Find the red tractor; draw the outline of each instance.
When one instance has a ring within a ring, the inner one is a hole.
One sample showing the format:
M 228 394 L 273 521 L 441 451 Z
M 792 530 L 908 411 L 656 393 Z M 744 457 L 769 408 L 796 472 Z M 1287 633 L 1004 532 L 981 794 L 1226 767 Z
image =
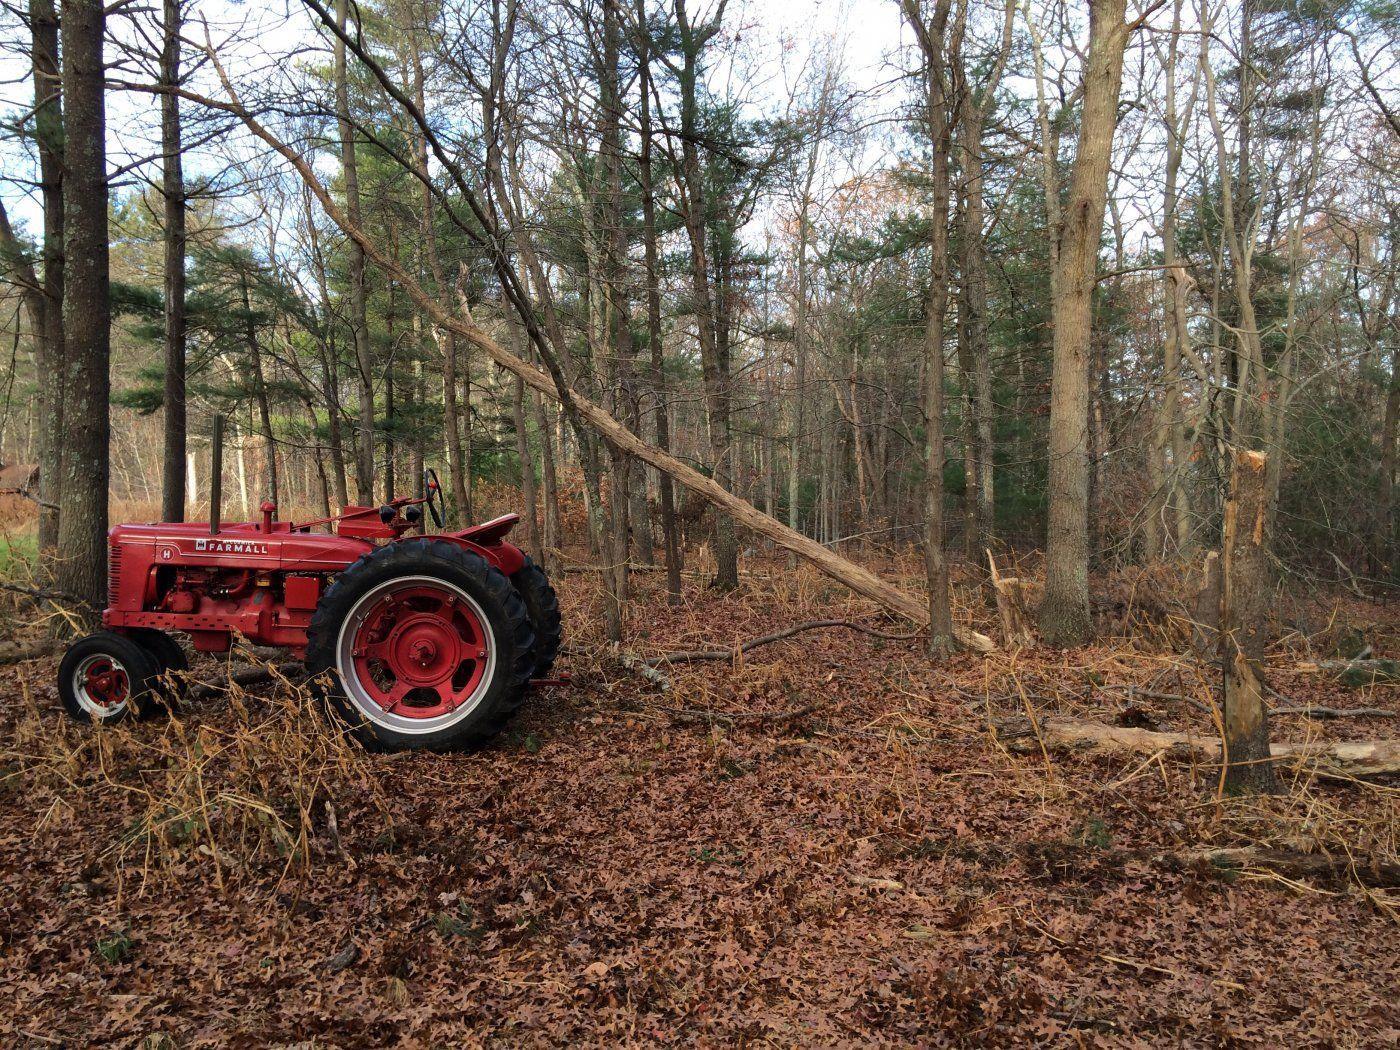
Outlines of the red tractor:
M 187 669 L 186 655 L 171 633 L 187 634 L 198 652 L 226 652 L 236 632 L 252 644 L 285 648 L 304 660 L 308 673 L 364 744 L 375 749 L 455 749 L 479 744 L 499 732 L 521 704 L 533 679 L 546 677 L 560 649 L 561 621 L 556 595 L 543 571 L 505 537 L 519 519 L 514 513 L 464 530 L 424 534 L 423 509 L 441 531 L 444 507 L 437 475 L 426 470 L 423 496 L 398 498 L 380 507 L 350 506 L 334 517 L 302 523 L 278 521 L 273 503 L 262 504 L 262 521 L 220 525 L 217 486 L 211 500 L 211 523 L 118 525 L 109 533 L 109 592 L 103 630 L 74 642 L 61 661 L 58 692 L 69 714 L 80 721 L 107 723 L 157 712 L 170 700 L 168 672 Z

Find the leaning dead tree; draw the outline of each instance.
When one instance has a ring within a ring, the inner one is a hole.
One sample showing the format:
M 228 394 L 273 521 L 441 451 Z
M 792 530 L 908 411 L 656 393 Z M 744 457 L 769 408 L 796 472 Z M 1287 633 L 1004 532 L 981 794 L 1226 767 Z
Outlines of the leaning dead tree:
M 621 452 L 642 460 L 733 518 L 736 523 L 796 554 L 839 582 L 896 615 L 925 626 L 931 622 L 927 603 L 778 521 L 693 468 L 643 440 L 603 408 L 571 388 L 556 365 L 547 372 L 522 359 L 498 343 L 469 316 L 443 305 L 341 208 L 305 158 L 270 131 L 243 103 L 210 44 L 205 49 L 228 97 L 220 100 L 179 87 L 181 96 L 201 106 L 230 114 L 242 122 L 251 134 L 282 156 L 294 169 L 330 219 L 365 252 L 366 257 L 436 325 L 477 347 L 499 366 L 523 380 L 527 386 L 556 401 L 581 422 Z M 958 643 L 985 654 L 996 647 L 990 638 L 973 630 L 954 628 Z M 499 254 L 494 265 L 509 280 L 516 277 L 509 261 Z M 528 330 L 533 328 L 533 317 L 521 316 Z M 541 353 L 548 366 L 551 356 Z

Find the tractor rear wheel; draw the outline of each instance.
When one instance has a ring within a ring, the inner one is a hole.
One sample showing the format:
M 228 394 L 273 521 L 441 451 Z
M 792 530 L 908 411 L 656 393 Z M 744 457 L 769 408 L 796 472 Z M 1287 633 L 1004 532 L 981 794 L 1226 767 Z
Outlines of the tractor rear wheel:
M 68 648 L 59 666 L 58 690 L 61 701 L 68 714 L 77 721 L 98 724 L 111 724 L 130 717 L 145 718 L 162 711 L 157 686 L 162 667 L 154 654 L 132 639 L 109 631 L 103 631 L 79 639 Z
M 562 619 L 556 594 L 544 571 L 526 555 L 522 568 L 509 578 L 523 600 L 529 613 L 535 637 L 533 677 L 545 678 L 556 662 L 562 638 Z
M 374 750 L 422 749 L 455 750 L 482 744 L 498 733 L 522 703 L 532 670 L 534 636 L 527 607 L 504 574 L 474 553 L 444 539 L 395 542 L 365 555 L 340 574 L 323 596 L 309 625 L 306 667 L 363 744 Z

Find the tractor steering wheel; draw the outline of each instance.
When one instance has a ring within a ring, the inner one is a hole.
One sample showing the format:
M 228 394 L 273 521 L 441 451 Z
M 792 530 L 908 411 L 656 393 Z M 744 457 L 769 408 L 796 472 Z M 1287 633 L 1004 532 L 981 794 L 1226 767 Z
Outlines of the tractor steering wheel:
M 442 529 L 446 512 L 445 503 L 438 475 L 432 467 L 424 468 L 423 477 L 425 500 L 425 505 L 436 528 Z

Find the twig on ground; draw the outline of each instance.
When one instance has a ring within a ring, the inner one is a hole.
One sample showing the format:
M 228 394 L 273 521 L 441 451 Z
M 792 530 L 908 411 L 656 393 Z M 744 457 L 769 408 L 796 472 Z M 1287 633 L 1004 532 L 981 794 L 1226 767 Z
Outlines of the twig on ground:
M 728 660 L 762 646 L 786 639 L 807 631 L 826 628 L 840 627 L 885 640 L 907 641 L 919 637 L 920 632 L 901 634 L 889 633 L 847 620 L 827 619 L 809 621 L 744 642 L 735 648 L 723 650 L 696 650 L 664 654 L 644 661 L 647 666 L 655 668 L 665 664 L 711 660 Z
M 812 704 L 789 710 L 774 712 L 753 711 L 749 712 L 730 712 L 685 708 L 654 707 L 650 709 L 666 714 L 676 721 L 716 721 L 754 723 L 766 723 L 790 721 L 821 711 L 825 705 L 819 704 Z

